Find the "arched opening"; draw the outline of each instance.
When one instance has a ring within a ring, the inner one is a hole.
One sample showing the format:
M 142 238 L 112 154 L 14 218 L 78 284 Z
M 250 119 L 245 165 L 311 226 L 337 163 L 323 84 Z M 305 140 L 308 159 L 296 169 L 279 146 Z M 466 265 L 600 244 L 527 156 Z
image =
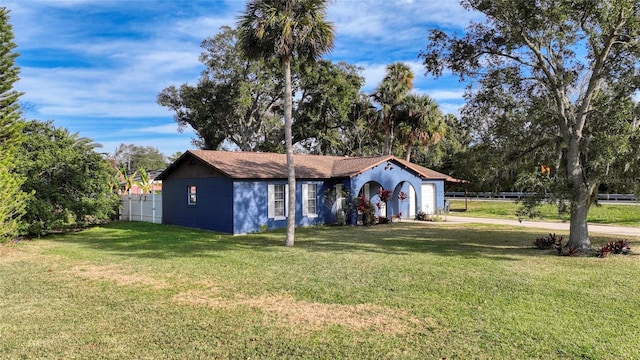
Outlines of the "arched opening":
M 348 190 L 345 190 L 345 185 L 341 182 L 336 182 L 324 189 L 324 194 L 323 196 L 325 208 L 329 211 L 329 218 L 328 222 L 334 222 L 342 225 L 347 223 L 350 221 L 347 214 L 350 200 Z
M 380 201 L 379 192 L 380 189 L 383 189 L 382 185 L 375 181 L 369 181 L 363 185 L 360 189 L 358 193 L 358 198 L 364 197 L 365 201 L 367 201 L 372 204 L 375 211 L 375 216 L 378 217 L 382 216 L 385 217 L 387 216 L 387 210 L 385 204 Z M 358 223 L 361 223 L 361 213 L 358 209 Z
M 404 219 L 414 218 L 416 214 L 417 200 L 415 188 L 408 181 L 402 181 L 395 187 L 392 198 L 392 206 L 394 213 L 394 215 Z

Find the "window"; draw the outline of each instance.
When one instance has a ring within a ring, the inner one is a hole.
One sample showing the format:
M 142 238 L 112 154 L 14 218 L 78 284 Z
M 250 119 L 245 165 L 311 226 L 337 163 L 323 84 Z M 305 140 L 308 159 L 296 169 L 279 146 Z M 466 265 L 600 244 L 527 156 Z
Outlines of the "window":
M 302 184 L 302 204 L 303 216 L 311 216 L 309 217 L 317 216 L 317 184 Z
M 188 186 L 188 205 L 196 205 L 196 187 L 195 185 L 192 185 Z
M 272 218 L 280 220 L 286 218 L 287 194 L 286 194 L 288 186 L 285 184 L 269 184 L 268 187 L 268 218 Z
M 275 217 L 284 217 L 285 211 L 284 207 L 285 203 L 285 194 L 284 185 L 274 185 L 274 213 Z

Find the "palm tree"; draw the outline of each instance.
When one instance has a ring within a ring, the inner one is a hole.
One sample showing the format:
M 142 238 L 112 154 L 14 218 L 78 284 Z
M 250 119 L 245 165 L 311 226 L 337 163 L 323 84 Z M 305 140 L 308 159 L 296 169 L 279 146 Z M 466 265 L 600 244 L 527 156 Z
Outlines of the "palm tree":
M 89 150 L 94 150 L 97 148 L 102 148 L 103 145 L 95 142 L 91 139 L 86 137 L 81 137 L 78 132 L 71 134 L 67 128 L 62 130 L 67 137 L 68 137 L 72 144 L 72 148 L 81 148 Z
M 446 132 L 446 124 L 437 104 L 432 98 L 426 95 L 408 95 L 400 106 L 397 114 L 398 122 L 398 136 L 400 141 L 405 144 L 406 153 L 405 160 L 410 161 L 412 149 L 414 144 L 420 144 L 426 147 L 430 144 L 436 144 Z
M 381 105 L 381 125 L 385 132 L 385 140 L 383 153 L 390 156 L 393 146 L 394 136 L 394 132 L 396 125 L 395 114 L 403 99 L 413 87 L 413 83 L 414 75 L 410 67 L 403 63 L 398 62 L 387 66 L 385 77 L 372 95 L 373 99 Z
M 135 181 L 135 185 L 137 185 L 141 191 L 141 195 L 144 194 L 148 194 L 152 193 L 154 189 L 154 185 L 148 174 L 144 168 L 139 168 L 140 181 Z
M 292 101 L 291 62 L 295 60 L 302 61 L 314 61 L 333 48 L 334 32 L 333 25 L 325 20 L 326 0 L 249 0 L 244 15 L 240 17 L 238 25 L 239 33 L 238 43 L 240 48 L 248 58 L 270 58 L 275 56 L 280 60 L 283 70 L 285 82 L 284 97 L 284 119 L 289 195 L 287 226 L 286 246 L 293 246 L 294 242 L 295 222 L 295 173 L 293 156 L 292 133 Z
M 129 190 L 135 185 L 135 178 L 137 175 L 137 170 L 130 174 L 128 172 L 126 167 L 122 166 L 121 168 L 117 169 L 117 177 L 119 181 L 121 188 L 125 194 L 126 193 L 130 191 Z

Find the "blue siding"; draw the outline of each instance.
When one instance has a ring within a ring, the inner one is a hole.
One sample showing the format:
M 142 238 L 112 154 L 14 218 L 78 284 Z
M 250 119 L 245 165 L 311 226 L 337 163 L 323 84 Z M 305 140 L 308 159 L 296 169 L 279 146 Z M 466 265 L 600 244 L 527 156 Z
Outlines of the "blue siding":
M 273 184 L 287 184 L 286 180 L 258 180 L 254 181 L 235 181 L 233 188 L 233 207 L 234 219 L 233 234 L 241 234 L 261 231 L 264 226 L 268 229 L 286 228 L 287 223 L 287 219 L 278 219 L 268 218 L 268 185 Z M 297 179 L 296 184 L 296 226 L 308 226 L 322 224 L 326 223 L 327 218 L 332 214 L 323 205 L 323 196 L 327 188 L 332 184 L 316 180 L 310 181 Z M 317 193 L 316 200 L 318 217 L 302 216 L 302 184 L 317 184 Z
M 322 198 L 324 181 L 314 180 L 306 180 L 296 179 L 296 226 L 311 226 L 324 224 L 325 220 L 323 216 L 324 212 L 322 209 Z M 302 205 L 303 207 L 302 184 L 313 184 L 317 185 L 316 192 L 316 208 L 317 216 L 311 217 L 307 216 L 303 216 Z
M 276 228 L 273 219 L 268 219 L 268 182 L 260 181 L 235 181 L 233 187 L 233 209 L 234 219 L 233 234 L 240 234 L 256 232 L 260 231 L 262 226 L 267 226 L 268 229 Z
M 163 184 L 163 223 L 210 230 L 228 233 L 233 233 L 232 200 L 232 182 L 227 178 L 197 178 L 195 179 L 164 179 Z M 187 190 L 189 185 L 195 185 L 197 199 L 195 207 L 187 204 Z

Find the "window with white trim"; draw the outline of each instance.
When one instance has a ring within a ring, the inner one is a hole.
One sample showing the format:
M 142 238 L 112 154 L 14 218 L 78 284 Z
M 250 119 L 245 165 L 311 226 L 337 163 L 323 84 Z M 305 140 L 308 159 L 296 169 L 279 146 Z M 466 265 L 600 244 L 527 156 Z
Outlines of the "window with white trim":
M 274 185 L 274 217 L 285 217 L 285 185 Z
M 195 185 L 191 185 L 187 187 L 188 193 L 188 205 L 196 205 L 197 196 L 196 195 L 196 187 Z
M 317 216 L 317 184 L 302 184 L 302 206 L 303 216 L 313 217 Z
M 287 196 L 286 192 L 287 192 L 287 184 L 268 184 L 268 218 L 281 219 L 286 218 Z

